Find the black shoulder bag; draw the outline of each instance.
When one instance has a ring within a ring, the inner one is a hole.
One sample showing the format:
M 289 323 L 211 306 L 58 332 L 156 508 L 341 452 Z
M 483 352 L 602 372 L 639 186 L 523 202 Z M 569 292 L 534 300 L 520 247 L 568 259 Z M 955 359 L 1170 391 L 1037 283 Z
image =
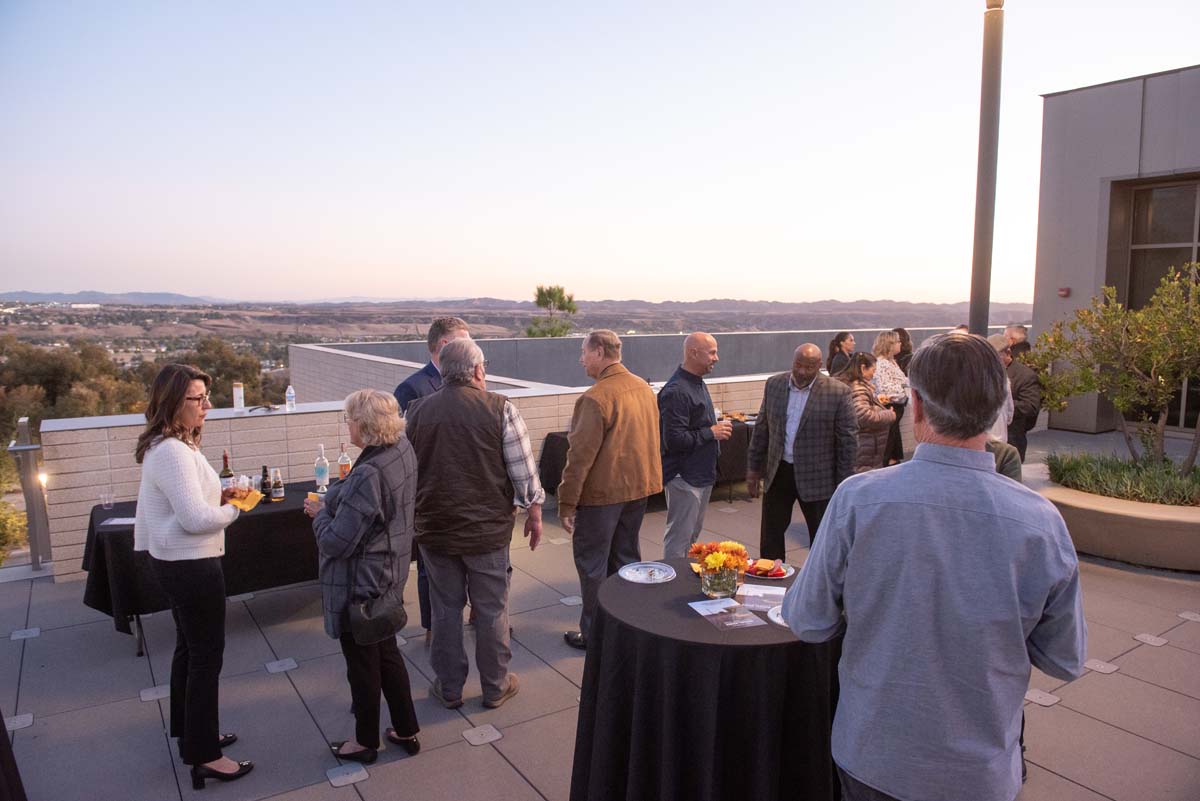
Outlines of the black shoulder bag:
M 390 534 L 385 525 L 384 535 L 388 546 L 389 585 L 380 597 L 357 602 L 351 601 L 349 605 L 349 621 L 351 632 L 356 643 L 361 646 L 373 645 L 387 640 L 405 627 L 407 623 L 407 613 L 404 607 L 403 600 L 395 579 L 395 561 Z M 360 561 L 366 549 L 365 543 L 359 557 Z M 356 563 L 354 575 L 358 575 Z

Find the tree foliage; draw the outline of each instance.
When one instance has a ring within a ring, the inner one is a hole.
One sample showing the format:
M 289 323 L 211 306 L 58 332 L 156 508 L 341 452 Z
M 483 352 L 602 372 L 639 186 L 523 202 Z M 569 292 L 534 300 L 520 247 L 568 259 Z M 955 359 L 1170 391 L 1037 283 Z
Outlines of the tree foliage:
M 1101 296 L 1092 299 L 1090 307 L 1076 311 L 1073 319 L 1058 321 L 1039 337 L 1030 362 L 1040 371 L 1045 406 L 1061 410 L 1072 396 L 1096 392 L 1109 399 L 1120 414 L 1119 425 L 1133 460 L 1162 461 L 1169 407 L 1186 377 L 1200 380 L 1200 266 L 1192 262 L 1179 271 L 1169 270 L 1147 305 L 1133 311 L 1118 302 L 1115 287 L 1105 287 Z M 1179 472 L 1190 475 L 1200 448 L 1200 425 Z M 1140 453 L 1135 438 L 1143 442 Z
M 525 332 L 528 337 L 558 337 L 565 336 L 571 332 L 573 325 L 569 319 L 557 315 L 575 315 L 578 310 L 573 294 L 567 293 L 564 287 L 558 285 L 546 286 L 538 285 L 535 292 L 535 303 L 539 308 L 547 310 L 547 316 L 533 318 Z

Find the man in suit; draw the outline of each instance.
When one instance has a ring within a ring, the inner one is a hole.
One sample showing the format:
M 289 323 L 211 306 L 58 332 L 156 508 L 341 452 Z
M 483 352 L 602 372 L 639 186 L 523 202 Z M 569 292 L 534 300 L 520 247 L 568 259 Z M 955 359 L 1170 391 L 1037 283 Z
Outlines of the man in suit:
M 431 394 L 441 388 L 442 380 L 438 355 L 444 345 L 454 339 L 471 337 L 467 323 L 458 317 L 443 317 L 434 320 L 427 331 L 427 345 L 430 355 L 430 360 L 421 370 L 407 377 L 394 391 L 402 413 L 406 413 L 410 403 L 418 398 Z
M 813 542 L 830 498 L 839 483 L 853 473 L 857 444 L 857 422 L 849 387 L 820 373 L 823 354 L 817 345 L 808 342 L 795 350 L 792 371 L 768 378 L 748 453 L 747 486 L 751 497 L 758 497 L 760 480 L 766 479 L 760 531 L 760 551 L 763 558 L 783 558 L 785 554 L 784 534 L 791 521 L 793 504 L 798 501 Z
M 471 337 L 466 321 L 456 317 L 440 317 L 431 323 L 427 333 L 427 346 L 430 353 L 430 361 L 419 371 L 407 377 L 394 391 L 402 414 L 406 413 L 410 404 L 417 399 L 432 394 L 441 388 L 443 384 L 440 368 L 439 354 L 443 346 L 452 340 Z M 421 624 L 425 631 L 426 645 L 431 643 L 431 620 L 432 616 L 428 576 L 419 547 L 415 543 L 413 550 L 418 567 L 417 587 Z

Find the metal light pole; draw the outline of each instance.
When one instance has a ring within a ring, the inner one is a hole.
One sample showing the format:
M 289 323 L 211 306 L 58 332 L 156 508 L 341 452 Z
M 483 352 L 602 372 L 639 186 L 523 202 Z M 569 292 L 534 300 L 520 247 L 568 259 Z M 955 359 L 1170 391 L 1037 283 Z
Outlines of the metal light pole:
M 970 333 L 986 336 L 988 331 L 996 184 L 1003 28 L 1003 0 L 986 0 L 984 31 L 975 218 L 969 321 Z

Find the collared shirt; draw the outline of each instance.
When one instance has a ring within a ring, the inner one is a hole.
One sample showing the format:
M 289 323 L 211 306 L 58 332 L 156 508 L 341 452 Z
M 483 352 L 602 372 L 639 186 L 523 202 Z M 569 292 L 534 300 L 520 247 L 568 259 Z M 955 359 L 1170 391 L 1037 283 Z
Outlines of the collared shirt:
M 514 487 L 514 505 L 526 508 L 533 504 L 543 504 L 545 499 L 545 491 L 541 484 L 525 424 L 519 412 L 512 403 L 505 401 L 502 425 L 502 450 L 507 473 Z
M 920 443 L 910 463 L 847 478 L 832 497 L 809 558 L 783 601 L 783 617 L 801 640 L 820 643 L 845 632 L 839 675 L 841 690 L 833 728 L 832 749 L 835 762 L 860 781 L 896 798 L 929 801 L 1012 801 L 1021 787 L 1020 734 L 1022 705 L 1032 666 L 1065 681 L 1081 675 L 1087 649 L 1076 552 L 1061 516 L 1047 499 L 997 473 L 992 453 Z
M 782 459 L 790 464 L 794 462 L 792 450 L 799 424 L 811 393 L 812 383 L 802 389 L 796 386 L 793 379 L 789 378 L 789 391 Z
M 678 476 L 693 487 L 711 487 L 716 482 L 719 447 L 711 428 L 716 422 L 715 412 L 709 392 L 702 378 L 680 366 L 659 392 L 657 400 L 660 417 L 662 465 L 664 485 Z

